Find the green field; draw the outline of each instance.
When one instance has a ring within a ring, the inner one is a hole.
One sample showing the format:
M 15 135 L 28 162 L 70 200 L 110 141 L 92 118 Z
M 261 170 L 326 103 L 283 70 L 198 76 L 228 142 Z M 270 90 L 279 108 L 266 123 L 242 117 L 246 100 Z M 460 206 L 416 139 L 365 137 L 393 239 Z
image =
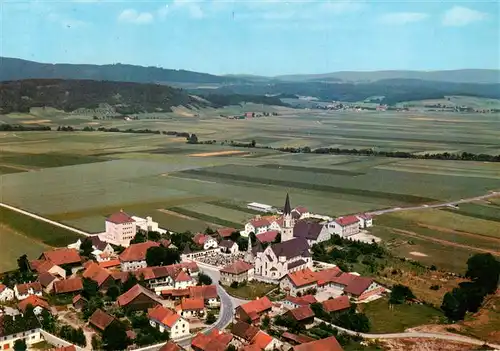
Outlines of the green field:
M 231 295 L 242 299 L 251 300 L 257 299 L 267 295 L 271 290 L 276 289 L 276 285 L 263 283 L 264 282 L 252 281 L 243 286 L 236 288 L 232 288 L 229 286 L 224 286 L 224 289 Z
M 256 212 L 246 209 L 247 202 L 258 202 L 282 207 L 286 193 L 290 193 L 293 206 L 302 205 L 317 213 L 336 216 L 387 208 L 408 206 L 474 197 L 500 188 L 500 163 L 404 159 L 358 156 L 281 153 L 270 149 L 231 148 L 227 143 L 256 140 L 258 146 L 357 147 L 418 152 L 462 152 L 491 153 L 500 152 L 500 121 L 497 115 L 423 112 L 415 111 L 403 113 L 307 111 L 284 108 L 268 108 L 280 115 L 243 120 L 228 120 L 219 115 L 263 110 L 260 105 L 247 104 L 241 107 L 195 111 L 201 117 L 188 117 L 190 111 L 144 115 L 133 121 L 107 119 L 93 120 L 91 114 L 68 114 L 51 109 L 35 109 L 29 114 L 0 115 L 0 122 L 19 123 L 41 120 L 55 128 L 59 125 L 129 128 L 196 133 L 200 140 L 218 140 L 215 145 L 188 145 L 183 138 L 159 134 L 136 134 L 93 132 L 0 132 L 0 201 L 90 232 L 104 231 L 103 217 L 121 209 L 140 216 L 151 215 L 162 227 L 177 231 L 203 231 L 206 227 L 231 226 L 238 228 Z M 458 267 L 437 256 L 440 248 L 449 255 L 456 251 L 455 258 L 464 259 L 473 251 L 462 247 L 451 247 L 425 238 L 441 239 L 459 244 L 494 250 L 498 231 L 500 200 L 491 198 L 488 203 L 462 205 L 459 210 L 441 210 L 436 213 L 414 212 L 394 217 L 402 223 L 373 228 L 383 239 L 410 240 L 393 229 L 414 231 L 422 237 L 412 238 L 413 244 L 394 245 L 393 250 L 407 257 L 413 250 L 430 254 L 417 259 L 427 263 L 436 260 L 445 267 Z M 41 234 L 29 231 L 29 235 L 52 245 L 64 244 L 63 234 Z M 419 223 L 470 232 L 473 236 L 420 227 Z M 242 153 L 220 156 L 211 153 L 237 150 Z M 206 157 L 193 156 L 208 153 Z

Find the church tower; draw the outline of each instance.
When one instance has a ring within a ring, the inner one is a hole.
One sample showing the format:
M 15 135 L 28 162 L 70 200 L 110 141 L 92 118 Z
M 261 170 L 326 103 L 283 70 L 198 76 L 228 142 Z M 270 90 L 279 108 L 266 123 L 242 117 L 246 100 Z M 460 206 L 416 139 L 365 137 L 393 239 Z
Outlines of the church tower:
M 283 223 L 281 233 L 281 240 L 282 242 L 287 241 L 293 239 L 293 229 L 295 225 L 295 221 L 292 216 L 291 211 L 291 207 L 290 203 L 289 194 L 287 193 L 285 204 L 283 212 Z
M 245 261 L 248 263 L 254 263 L 254 256 L 252 250 L 252 245 L 250 235 L 248 237 L 248 241 L 247 252 L 245 253 L 244 260 Z

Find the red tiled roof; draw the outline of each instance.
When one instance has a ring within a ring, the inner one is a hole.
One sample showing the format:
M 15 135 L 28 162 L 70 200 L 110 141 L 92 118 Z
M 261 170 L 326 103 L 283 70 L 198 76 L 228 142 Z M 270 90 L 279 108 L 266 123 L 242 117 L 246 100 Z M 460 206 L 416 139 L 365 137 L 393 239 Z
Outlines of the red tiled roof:
M 253 268 L 253 266 L 241 260 L 238 260 L 227 266 L 226 266 L 220 270 L 222 272 L 232 274 L 237 274 L 237 275 L 248 271 L 249 270 Z
M 288 277 L 293 284 L 297 287 L 300 287 L 313 284 L 317 282 L 317 277 L 315 273 L 316 272 L 313 272 L 308 268 L 302 270 L 291 273 L 288 273 L 286 277 Z
M 207 335 L 199 333 L 193 338 L 191 343 L 192 347 L 200 350 L 207 351 L 225 351 L 232 338 L 231 334 L 221 332 L 217 329 L 213 329 L 211 333 Z
M 363 219 L 367 220 L 372 219 L 372 216 L 371 216 L 367 214 L 358 214 L 357 216 Z
M 198 233 L 193 237 L 193 241 L 197 244 L 200 245 L 202 245 L 208 240 L 212 238 L 208 235 L 202 233 Z
M 344 351 L 334 336 L 332 336 L 327 338 L 310 342 L 295 346 L 292 351 Z
M 268 297 L 264 295 L 264 297 L 248 302 L 239 306 L 246 314 L 250 316 L 251 313 L 255 314 L 259 314 L 263 312 L 272 308 L 272 304 Z
M 79 294 L 75 296 L 74 296 L 72 300 L 73 305 L 74 304 L 81 300 L 86 301 L 84 302 L 88 301 L 81 295 Z
M 343 272 L 338 276 L 331 279 L 331 281 L 337 284 L 346 286 L 350 284 L 350 282 L 356 278 L 357 276 L 352 274 Z
M 269 335 L 266 333 L 262 331 L 259 331 L 252 341 L 252 345 L 256 345 L 257 346 L 262 350 L 264 350 L 273 340 L 273 338 Z
M 161 301 L 157 296 L 156 294 L 140 285 L 141 284 L 136 284 L 136 285 L 123 294 L 118 297 L 117 300 L 118 305 L 122 307 L 127 305 L 135 299 L 142 294 L 148 297 L 156 302 L 161 305 Z
M 301 344 L 310 342 L 315 341 L 315 339 L 302 334 L 298 335 L 287 332 L 284 332 L 282 335 L 283 338 L 291 340 L 297 343 L 297 344 Z
M 250 221 L 250 224 L 254 227 L 256 228 L 268 226 L 270 225 L 270 223 L 267 219 L 261 218 L 257 219 L 254 219 Z
M 132 244 L 127 248 L 120 254 L 119 258 L 121 262 L 141 261 L 145 260 L 147 250 L 152 247 L 158 247 L 159 245 L 157 242 L 147 241 L 143 243 Z
M 21 284 L 16 285 L 17 290 L 19 294 L 23 295 L 28 294 L 28 291 L 30 288 L 33 289 L 34 293 L 41 293 L 42 291 L 42 287 L 40 283 L 38 282 L 33 282 L 29 283 Z
M 229 228 L 221 228 L 217 229 L 217 233 L 222 237 L 225 238 L 230 237 L 233 232 L 237 231 L 236 229 L 227 227 Z
M 359 296 L 373 283 L 373 279 L 367 277 L 355 276 L 354 275 L 355 278 L 344 288 L 344 292 L 351 294 L 355 296 Z
M 110 216 L 105 220 L 116 224 L 120 224 L 129 223 L 135 222 L 135 220 L 123 211 L 122 211 L 115 213 Z
M 49 270 L 55 266 L 55 265 L 53 262 L 49 261 L 43 261 L 43 262 L 37 265 L 35 269 L 38 273 L 48 272 Z
M 59 280 L 54 282 L 54 290 L 56 294 L 71 293 L 77 292 L 83 290 L 83 283 L 81 278 L 70 278 L 72 279 Z
M 232 326 L 231 331 L 232 334 L 249 342 L 256 336 L 259 331 L 260 330 L 256 327 L 252 325 L 242 321 L 238 321 Z
M 205 308 L 205 304 L 203 299 L 199 298 L 185 298 L 181 300 L 180 307 L 182 311 L 189 310 L 189 311 L 196 310 L 202 310 Z
M 76 349 L 75 345 L 67 345 L 69 346 L 64 346 L 52 349 L 49 350 L 51 351 L 76 351 Z
M 301 214 L 303 214 L 309 212 L 306 207 L 300 206 L 296 207 L 292 210 Z
M 120 280 L 119 281 L 123 283 L 124 282 L 128 280 L 129 274 L 131 272 L 127 272 L 115 271 L 113 272 L 111 272 L 111 274 L 114 280 L 116 281 Z
M 316 298 L 312 295 L 307 295 L 300 297 L 296 297 L 288 295 L 285 299 L 297 305 L 302 306 L 309 305 L 317 302 Z
M 169 327 L 170 328 L 172 328 L 177 321 L 181 318 L 177 313 L 160 305 L 148 310 L 148 317 Z
M 47 310 L 50 310 L 50 306 L 46 300 L 39 297 L 35 295 L 31 295 L 27 298 L 22 300 L 18 303 L 18 308 L 24 313 L 29 305 L 35 307 L 39 306 Z
M 48 287 L 53 281 L 57 279 L 55 276 L 48 272 L 43 272 L 39 274 L 37 279 L 44 288 Z
M 180 346 L 179 346 L 173 342 L 172 341 L 168 341 L 166 344 L 161 347 L 158 351 L 180 351 L 182 350 Z
M 0 293 L 1 293 L 8 287 L 6 285 L 0 283 Z
M 102 331 L 114 321 L 115 319 L 114 317 L 106 313 L 100 309 L 97 309 L 91 316 L 89 319 L 89 323 L 93 325 L 97 328 Z
M 92 263 L 92 264 L 86 266 L 86 269 L 83 274 L 83 277 L 91 279 L 97 283 L 99 288 L 111 275 L 106 269 L 101 267 L 100 265 L 93 262 Z
M 187 273 L 181 270 L 175 278 L 175 282 L 184 282 L 191 281 L 192 279 Z
M 357 223 L 359 223 L 359 219 L 356 216 L 352 215 L 351 216 L 341 217 L 338 218 L 334 221 L 337 223 L 341 226 L 343 227 Z
M 323 309 L 327 312 L 334 312 L 339 311 L 350 308 L 350 301 L 348 296 L 344 295 L 339 297 L 322 302 Z
M 320 271 L 315 272 L 315 274 L 318 280 L 318 285 L 323 285 L 328 283 L 332 281 L 343 273 L 338 267 L 333 267 L 335 268 L 331 268 Z
M 288 314 L 293 317 L 296 321 L 301 321 L 309 318 L 313 318 L 314 317 L 314 313 L 308 304 L 288 311 L 287 314 Z
M 262 351 L 262 348 L 255 344 L 250 344 L 252 345 L 248 345 L 241 348 L 240 351 Z
M 203 285 L 201 286 L 195 286 L 189 287 L 189 296 L 193 298 L 201 298 L 205 300 L 207 300 L 218 297 L 218 294 L 216 285 Z
M 271 230 L 260 234 L 257 234 L 256 237 L 261 243 L 269 243 L 274 241 L 279 233 L 279 232 L 275 230 Z
M 99 267 L 100 266 L 103 268 L 109 268 L 117 266 L 121 265 L 120 264 L 120 260 L 118 259 L 111 259 L 113 260 L 104 261 L 99 263 Z
M 64 248 L 59 248 L 61 249 L 56 249 L 49 251 L 44 252 L 42 255 L 45 259 L 51 261 L 53 264 L 58 265 L 72 264 L 81 263 L 81 258 L 78 251 L 76 249 Z

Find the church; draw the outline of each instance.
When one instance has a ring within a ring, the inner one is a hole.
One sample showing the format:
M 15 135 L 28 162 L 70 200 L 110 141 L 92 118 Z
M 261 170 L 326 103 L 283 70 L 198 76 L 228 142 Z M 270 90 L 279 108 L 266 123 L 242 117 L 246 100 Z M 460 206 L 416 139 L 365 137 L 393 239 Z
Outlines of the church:
M 271 279 L 279 279 L 289 273 L 308 268 L 312 268 L 312 258 L 309 249 L 309 245 L 307 239 L 294 237 L 294 232 L 295 220 L 292 215 L 292 208 L 291 210 L 289 195 L 287 194 L 282 218 L 283 224 L 281 230 L 281 243 L 273 244 L 263 250 L 261 245 L 251 249 L 250 246 L 245 259 L 254 261 L 255 269 L 255 275 L 259 275 Z

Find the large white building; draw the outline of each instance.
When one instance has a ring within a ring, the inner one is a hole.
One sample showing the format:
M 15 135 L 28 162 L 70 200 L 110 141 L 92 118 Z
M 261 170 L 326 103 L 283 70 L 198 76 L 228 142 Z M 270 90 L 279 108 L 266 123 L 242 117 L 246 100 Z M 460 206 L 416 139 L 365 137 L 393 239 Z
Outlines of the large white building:
M 136 226 L 136 228 L 147 232 L 150 231 L 157 232 L 161 234 L 166 234 L 167 230 L 160 228 L 157 222 L 154 222 L 150 216 L 143 218 L 135 216 L 132 216 L 132 218 L 135 222 Z
M 106 219 L 105 224 L 106 231 L 101 236 L 101 240 L 108 242 L 115 245 L 126 247 L 130 246 L 130 241 L 134 238 L 137 232 L 137 228 L 135 220 L 130 216 L 124 212 L 120 211 L 111 215 Z

